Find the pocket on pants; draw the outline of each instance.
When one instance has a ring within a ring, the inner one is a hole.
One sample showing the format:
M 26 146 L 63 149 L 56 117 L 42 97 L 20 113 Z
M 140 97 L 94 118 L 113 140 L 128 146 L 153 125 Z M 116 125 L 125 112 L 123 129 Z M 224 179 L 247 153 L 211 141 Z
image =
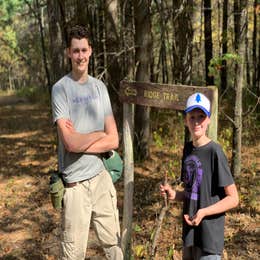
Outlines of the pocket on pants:
M 61 238 L 63 242 L 74 242 L 74 240 L 73 236 L 70 232 L 66 231 L 63 231 L 62 234 L 62 238 Z
M 117 195 L 114 185 L 112 184 L 110 191 L 110 193 L 113 209 L 115 219 L 115 223 L 117 227 L 117 231 L 120 232 L 119 217 L 119 211 L 117 207 Z
M 110 194 L 111 198 L 114 211 L 118 210 L 117 209 L 117 195 L 114 185 L 112 184 L 109 193 L 110 191 Z
M 61 235 L 61 257 L 66 259 L 71 258 L 73 258 L 75 253 L 75 242 L 72 235 L 66 231 L 63 231 Z

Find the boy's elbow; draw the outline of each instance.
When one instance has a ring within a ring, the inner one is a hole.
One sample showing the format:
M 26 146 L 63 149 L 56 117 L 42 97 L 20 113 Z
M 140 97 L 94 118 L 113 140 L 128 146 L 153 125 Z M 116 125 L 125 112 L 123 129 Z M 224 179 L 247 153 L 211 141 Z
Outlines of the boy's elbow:
M 239 197 L 237 192 L 233 197 L 232 195 L 232 200 L 233 204 L 232 202 L 232 208 L 236 208 L 239 204 Z
M 78 151 L 77 147 L 71 143 L 65 143 L 64 145 L 66 150 L 69 152 L 72 152 L 77 153 Z
M 74 149 L 73 146 L 67 144 L 66 143 L 65 148 L 68 152 L 73 152 Z
M 239 194 L 237 189 L 236 187 L 236 191 L 235 202 L 235 206 L 236 208 L 239 204 Z
M 112 146 L 114 147 L 111 149 L 118 149 L 119 145 L 119 141 L 118 137 L 116 138 L 114 138 Z
M 236 197 L 234 200 L 234 207 L 237 207 L 239 204 L 239 198 L 238 193 Z

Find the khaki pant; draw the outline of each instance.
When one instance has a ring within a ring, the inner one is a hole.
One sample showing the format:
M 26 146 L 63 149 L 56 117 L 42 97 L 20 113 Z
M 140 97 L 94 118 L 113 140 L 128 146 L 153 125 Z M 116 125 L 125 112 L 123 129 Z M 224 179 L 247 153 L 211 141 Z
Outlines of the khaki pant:
M 62 213 L 62 227 L 61 250 L 61 260 L 78 260 L 85 259 L 90 223 L 92 221 L 97 236 L 105 252 L 107 259 L 116 260 L 120 260 L 124 258 L 120 246 L 120 231 L 118 215 L 116 192 L 110 176 L 107 171 L 100 172 L 100 174 L 93 178 L 85 181 L 71 188 L 66 188 L 64 196 L 64 207 Z

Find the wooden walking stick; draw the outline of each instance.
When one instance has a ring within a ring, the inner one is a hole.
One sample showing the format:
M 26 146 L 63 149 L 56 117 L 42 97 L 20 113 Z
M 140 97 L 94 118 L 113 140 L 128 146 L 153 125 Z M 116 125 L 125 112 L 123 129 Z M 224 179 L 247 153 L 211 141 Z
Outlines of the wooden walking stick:
M 168 171 L 166 170 L 165 172 L 163 184 L 166 185 L 168 182 Z M 166 192 L 164 196 L 165 207 L 168 207 L 168 195 Z
M 151 252 L 151 256 L 150 254 L 151 259 L 155 259 L 157 243 L 157 241 L 159 237 L 160 232 L 162 224 L 165 214 L 169 208 L 168 197 L 167 193 L 166 195 L 165 193 L 164 200 L 164 205 L 161 210 L 157 223 L 156 229 L 155 230 L 155 234 L 153 238 Z M 166 169 L 165 171 L 163 184 L 166 185 L 168 181 L 168 172 Z

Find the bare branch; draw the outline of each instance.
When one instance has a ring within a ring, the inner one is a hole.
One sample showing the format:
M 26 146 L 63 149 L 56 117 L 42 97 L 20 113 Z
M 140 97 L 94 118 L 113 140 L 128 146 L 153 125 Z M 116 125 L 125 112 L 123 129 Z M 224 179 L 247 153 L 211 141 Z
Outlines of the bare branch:
M 253 109 L 251 105 L 248 110 L 244 113 L 243 112 L 243 117 L 245 117 L 254 112 L 259 104 L 260 104 L 260 97 L 258 97 L 257 100 L 256 104 L 253 106 Z
M 234 125 L 235 125 L 235 121 L 223 111 L 221 111 L 228 120 Z

